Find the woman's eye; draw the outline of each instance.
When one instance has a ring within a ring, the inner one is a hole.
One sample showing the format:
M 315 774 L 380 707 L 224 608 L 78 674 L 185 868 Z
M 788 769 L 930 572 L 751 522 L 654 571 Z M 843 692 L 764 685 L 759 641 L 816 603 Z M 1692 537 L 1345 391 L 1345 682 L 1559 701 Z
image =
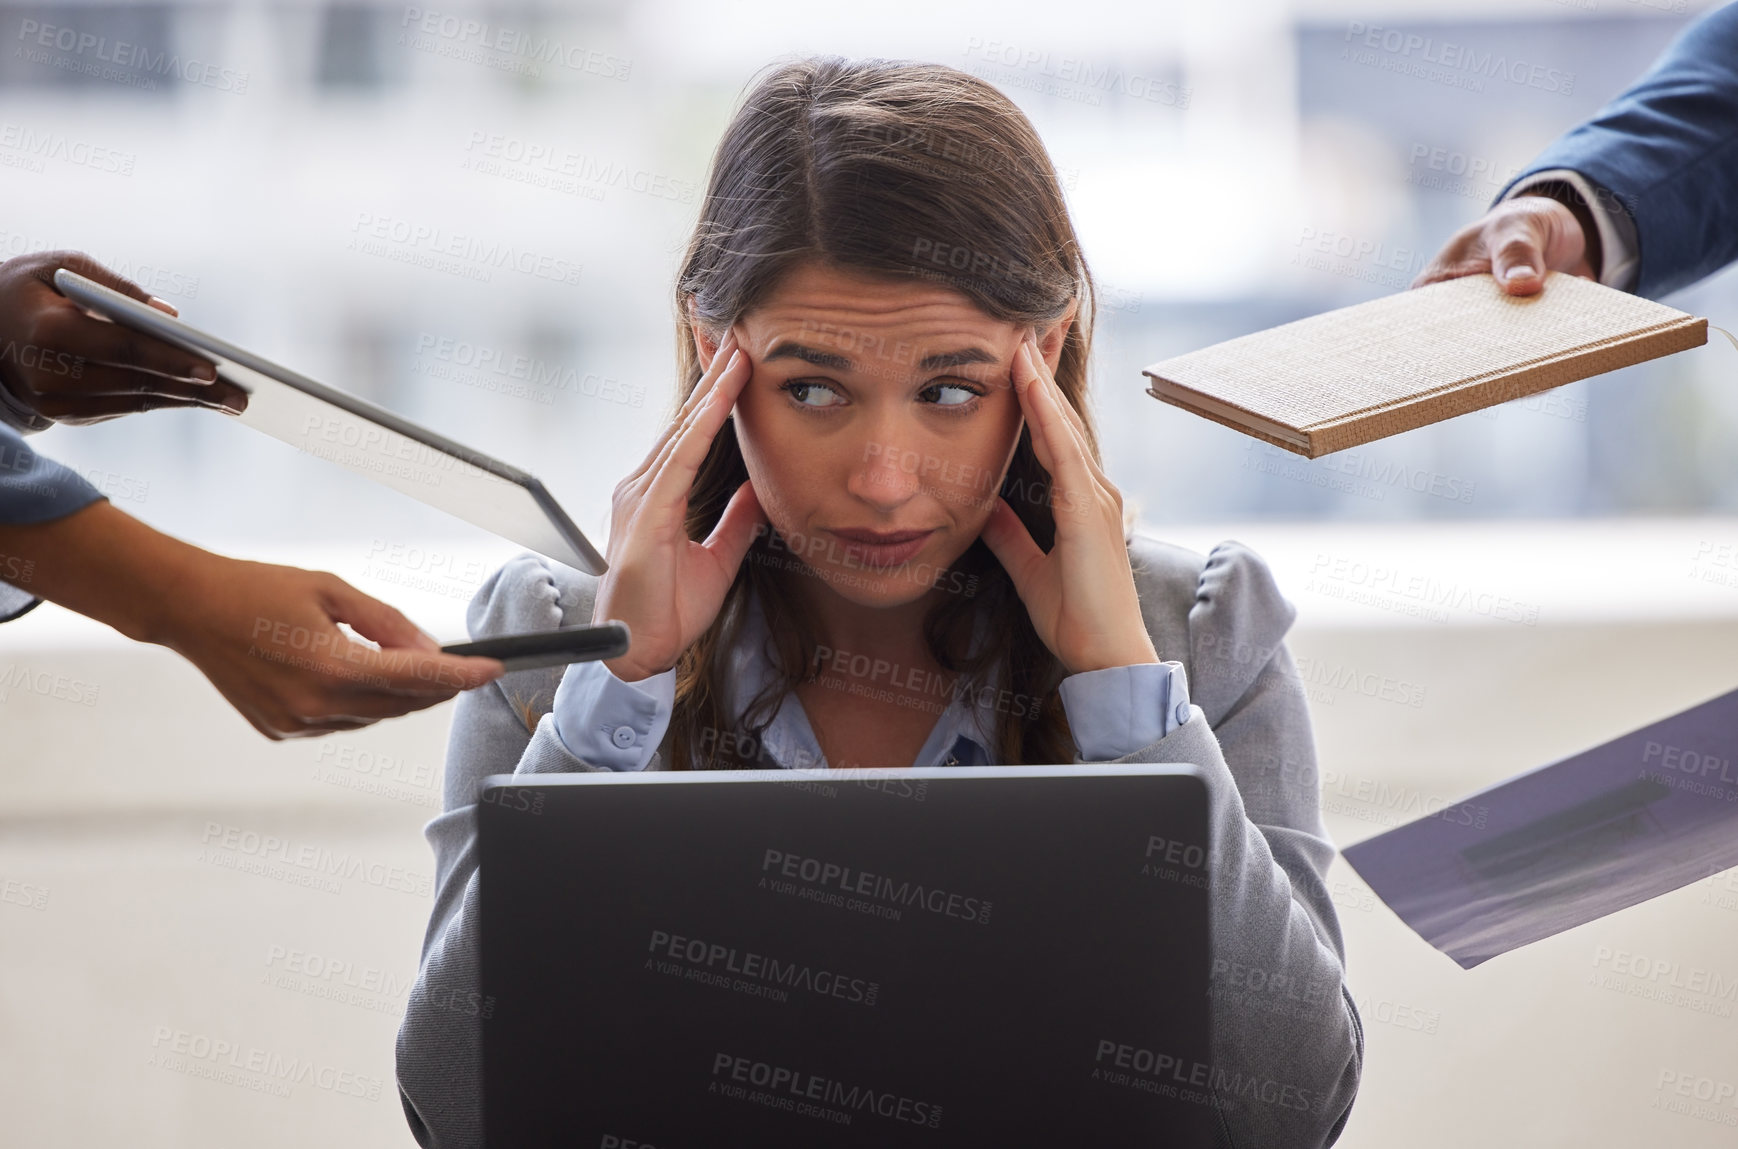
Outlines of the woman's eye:
M 788 393 L 798 405 L 818 409 L 824 409 L 839 405 L 835 402 L 826 401 L 818 402 L 808 402 L 809 398 L 817 396 L 824 400 L 828 397 L 837 398 L 837 393 L 825 385 L 811 381 L 793 380 L 781 385 L 780 389 Z
M 825 383 L 809 380 L 790 380 L 780 385 L 780 390 L 786 392 L 797 405 L 812 410 L 827 410 L 843 406 L 845 401 L 833 387 Z M 981 388 L 961 382 L 945 382 L 931 385 L 919 393 L 925 404 L 947 409 L 966 408 L 985 392 Z
M 973 399 L 985 393 L 981 390 L 961 383 L 949 383 L 934 384 L 921 393 L 925 395 L 935 394 L 945 396 L 935 401 L 933 405 L 944 407 L 962 407 L 971 403 Z M 952 393 L 950 398 L 946 393 Z

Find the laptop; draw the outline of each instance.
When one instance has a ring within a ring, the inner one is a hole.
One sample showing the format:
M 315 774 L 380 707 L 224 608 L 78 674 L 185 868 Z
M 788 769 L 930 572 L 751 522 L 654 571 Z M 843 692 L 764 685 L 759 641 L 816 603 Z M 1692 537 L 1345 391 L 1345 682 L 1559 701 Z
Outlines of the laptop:
M 1201 771 L 1185 764 L 876 770 L 766 770 L 490 776 L 479 799 L 481 990 L 492 1006 L 483 1034 L 485 1144 L 492 1149 L 561 1146 L 667 1149 L 845 1146 L 908 1147 L 1210 1146 L 1215 1114 L 1188 1079 L 1209 1057 L 1208 801 Z
M 56 270 L 53 283 L 60 293 L 97 315 L 213 361 L 220 377 L 249 393 L 241 423 L 576 569 L 598 576 L 607 572 L 607 563 L 537 477 L 422 427 L 378 405 L 289 370 L 65 268 Z

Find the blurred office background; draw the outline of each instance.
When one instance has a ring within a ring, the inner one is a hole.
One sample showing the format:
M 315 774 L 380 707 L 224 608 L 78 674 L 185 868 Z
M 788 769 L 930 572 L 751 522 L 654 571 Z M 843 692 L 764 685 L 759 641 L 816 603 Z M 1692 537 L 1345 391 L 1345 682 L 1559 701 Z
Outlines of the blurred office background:
M 603 2 L 482 7 L 350 3 L 0 4 L 0 256 L 79 247 L 143 284 L 196 324 L 538 473 L 602 547 L 610 488 L 643 457 L 673 399 L 671 276 L 694 218 L 711 150 L 746 81 L 773 59 L 811 52 L 920 58 L 967 68 L 1002 86 L 1034 119 L 1056 161 L 1103 294 L 1093 400 L 1111 478 L 1141 507 L 1145 531 L 1202 550 L 1235 536 L 1269 557 L 1300 613 L 1293 640 L 1315 707 L 1328 825 L 1341 846 L 1738 685 L 1738 355 L 1724 342 L 1310 463 L 1153 401 L 1141 366 L 1215 341 L 1397 290 L 1547 142 L 1628 84 L 1704 5 L 1660 0 L 822 5 Z M 316 889 L 237 869 L 224 837 L 251 833 L 425 876 L 433 869 L 418 828 L 436 810 L 448 708 L 322 742 L 265 743 L 187 665 L 48 606 L 0 630 L 0 1097 L 18 1145 L 408 1145 L 392 1082 L 392 1044 L 430 900 L 358 878 Z M 1416 939 L 1338 862 L 1334 885 L 1369 1043 L 1364 1085 L 1342 1145 L 1730 1145 L 1737 1109 L 1692 1105 L 1676 1083 L 1738 1084 L 1738 882 L 1722 876 L 1464 973 Z M 454 641 L 476 585 L 516 548 L 209 413 L 158 413 L 34 438 L 142 519 L 215 550 L 333 570 Z M 364 1096 L 165 1053 L 199 1040 L 349 1072 Z M 1738 279 L 1727 273 L 1668 301 L 1727 326 L 1738 320 Z M 1448 43 L 1504 70 L 1442 64 Z M 82 684 L 78 692 L 35 690 L 44 672 Z M 528 275 L 481 253 L 524 252 Z M 1417 578 L 1443 606 L 1418 609 Z

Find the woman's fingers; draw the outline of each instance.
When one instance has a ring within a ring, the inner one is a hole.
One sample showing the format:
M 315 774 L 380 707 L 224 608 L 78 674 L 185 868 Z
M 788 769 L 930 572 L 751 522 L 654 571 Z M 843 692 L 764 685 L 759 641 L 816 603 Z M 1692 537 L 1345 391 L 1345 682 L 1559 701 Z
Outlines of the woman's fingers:
M 1025 345 L 1023 342 L 1015 352 L 1012 374 L 1015 391 L 1032 438 L 1034 450 L 1041 465 L 1054 478 L 1058 469 L 1056 454 L 1047 431 L 1048 422 L 1040 412 L 1038 398 L 1032 393 L 1037 384 L 1037 378 L 1025 353 Z
M 665 452 L 665 448 L 677 438 L 680 432 L 688 423 L 693 413 L 705 399 L 728 364 L 732 353 L 738 348 L 735 333 L 733 328 L 726 332 L 708 366 L 681 407 L 665 428 L 639 468 L 629 476 L 627 481 L 631 484 L 648 475 L 656 474 L 658 464 Z
M 1066 399 L 1053 390 L 1055 384 L 1047 384 L 1035 365 L 1039 358 L 1028 345 L 1023 345 L 1018 355 L 1024 358 L 1024 369 L 1015 371 L 1020 385 L 1028 420 L 1042 435 L 1043 443 L 1039 459 L 1049 473 L 1053 486 L 1059 486 L 1064 496 L 1084 496 L 1092 492 L 1098 485 L 1088 457 L 1060 408 L 1067 405 Z M 1040 447 L 1035 437 L 1034 447 Z
M 713 530 L 703 545 L 715 554 L 723 569 L 733 576 L 758 533 L 756 528 L 764 528 L 768 521 L 751 481 L 745 480 L 733 494 Z
M 667 452 L 667 457 L 659 466 L 645 494 L 645 501 L 655 516 L 650 522 L 657 525 L 665 516 L 679 515 L 686 506 L 693 479 L 717 432 L 730 413 L 736 397 L 750 373 L 746 359 L 738 349 L 732 352 L 731 359 L 706 399 L 694 412 Z
M 1008 573 L 1023 601 L 1027 598 L 1028 573 L 1035 563 L 1041 563 L 1048 557 L 1036 543 L 1017 514 L 1002 496 L 998 496 L 980 535 L 985 544 Z
M 1061 390 L 1040 351 L 1034 335 L 1029 335 L 1027 346 L 1034 373 L 1041 384 L 1043 396 L 1050 400 L 1063 417 L 1063 422 L 1071 434 L 1080 457 L 1101 486 L 1109 486 L 1107 477 L 1091 452 L 1083 417 Z
M 755 522 L 765 520 L 750 484 L 740 484 L 704 546 L 704 561 L 686 532 L 684 520 L 696 474 L 751 371 L 746 355 L 732 346 L 728 355 L 715 357 L 704 394 L 697 395 L 637 480 L 616 488 L 616 530 L 612 532 L 611 569 L 599 591 L 593 617 L 617 617 L 629 625 L 635 636 L 634 662 L 621 664 L 627 668 L 646 667 L 649 674 L 672 663 L 692 639 L 693 626 L 710 621 L 717 608 L 717 573 L 727 566 L 732 575 L 752 541 Z
M 677 448 L 684 438 L 709 409 L 709 401 L 719 385 L 715 379 L 703 395 L 698 395 L 691 407 L 686 407 L 684 416 L 669 429 L 659 448 L 651 458 L 639 486 L 642 495 L 662 471 Z M 733 349 L 720 371 L 720 376 L 741 353 Z

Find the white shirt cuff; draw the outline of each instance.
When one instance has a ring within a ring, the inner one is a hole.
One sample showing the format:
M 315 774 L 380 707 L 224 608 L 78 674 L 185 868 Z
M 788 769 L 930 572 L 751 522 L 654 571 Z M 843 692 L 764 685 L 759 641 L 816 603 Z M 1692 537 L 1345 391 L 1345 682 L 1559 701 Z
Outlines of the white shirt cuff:
M 1192 714 L 1185 670 L 1178 660 L 1105 668 L 1064 677 L 1058 688 L 1081 761 L 1100 762 L 1121 758 L 1147 747 L 1187 722 Z
M 1599 281 L 1606 286 L 1622 290 L 1631 289 L 1637 268 L 1636 248 L 1629 238 L 1633 231 L 1633 222 L 1625 215 L 1621 222 L 1615 216 L 1624 209 L 1611 203 L 1611 193 L 1595 185 L 1580 173 L 1569 169 L 1548 169 L 1530 175 L 1517 182 L 1503 198 L 1511 199 L 1542 183 L 1561 182 L 1573 186 L 1587 205 L 1596 225 L 1602 252 L 1602 265 Z
M 552 703 L 555 731 L 564 748 L 576 758 L 592 766 L 619 771 L 642 771 L 662 741 L 672 715 L 676 672 L 674 668 L 632 683 L 617 678 L 601 660 L 571 664 L 564 673 Z

